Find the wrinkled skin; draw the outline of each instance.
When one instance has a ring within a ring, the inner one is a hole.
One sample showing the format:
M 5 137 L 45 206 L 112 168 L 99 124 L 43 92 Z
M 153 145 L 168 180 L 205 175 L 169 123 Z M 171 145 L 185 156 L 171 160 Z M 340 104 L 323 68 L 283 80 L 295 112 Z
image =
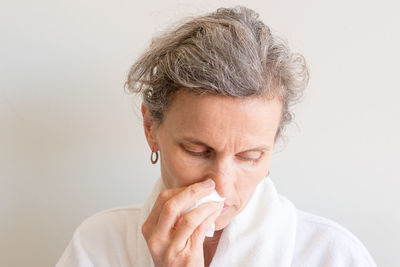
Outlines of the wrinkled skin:
M 229 224 L 231 220 L 245 208 L 259 182 L 267 175 L 281 117 L 282 104 L 276 99 L 267 99 L 263 97 L 253 97 L 237 98 L 213 95 L 199 95 L 181 90 L 174 97 L 172 102 L 165 113 L 161 124 L 155 123 L 146 106 L 142 104 L 142 111 L 146 138 L 151 149 L 160 153 L 161 175 L 167 189 L 161 192 L 148 218 L 142 227 L 142 231 L 156 266 L 209 266 L 223 229 Z M 209 194 L 214 188 L 222 196 L 226 198 L 225 203 L 210 202 L 204 204 L 182 216 L 183 211 L 197 200 Z M 211 238 L 205 237 L 205 233 L 214 221 L 216 226 L 215 236 Z M 210 187 L 202 185 L 208 178 L 212 178 Z

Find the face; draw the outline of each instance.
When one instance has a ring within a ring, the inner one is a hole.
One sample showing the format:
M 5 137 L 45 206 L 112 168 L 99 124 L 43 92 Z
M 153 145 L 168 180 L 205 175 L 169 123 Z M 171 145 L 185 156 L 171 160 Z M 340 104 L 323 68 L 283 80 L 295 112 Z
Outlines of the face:
M 181 90 L 176 93 L 159 126 L 154 123 L 146 107 L 142 105 L 146 137 L 151 148 L 160 151 L 161 169 L 162 178 L 167 188 L 172 188 L 185 186 L 211 178 L 215 181 L 215 190 L 224 198 L 227 206 L 215 222 L 216 230 L 223 229 L 246 206 L 259 182 L 267 175 L 275 141 L 275 137 L 280 121 L 282 105 L 277 99 L 269 100 L 262 97 L 251 97 L 239 98 L 211 95 L 199 95 Z

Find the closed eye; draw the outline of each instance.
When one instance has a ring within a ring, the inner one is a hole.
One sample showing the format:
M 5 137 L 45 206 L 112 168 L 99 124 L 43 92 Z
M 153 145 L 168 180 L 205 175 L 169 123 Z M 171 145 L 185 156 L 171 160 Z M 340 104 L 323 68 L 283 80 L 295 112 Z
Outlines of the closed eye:
M 195 156 L 203 157 L 204 156 L 208 156 L 210 154 L 209 151 L 197 152 L 192 151 L 188 150 L 184 150 L 189 154 Z
M 252 152 L 252 155 L 250 156 L 239 155 L 238 158 L 238 159 L 242 161 L 246 161 L 254 163 L 257 163 L 262 157 L 264 153 L 262 152 Z
M 198 157 L 207 157 L 209 156 L 211 152 L 209 150 L 199 151 L 195 151 L 187 148 L 183 146 L 181 146 L 182 148 L 187 154 Z

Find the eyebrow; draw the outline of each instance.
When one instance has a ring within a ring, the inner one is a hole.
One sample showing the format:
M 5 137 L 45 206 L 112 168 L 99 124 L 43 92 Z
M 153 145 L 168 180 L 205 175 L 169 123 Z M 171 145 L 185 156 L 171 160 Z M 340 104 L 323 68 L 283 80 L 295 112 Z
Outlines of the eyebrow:
M 190 143 L 207 147 L 208 148 L 214 150 L 210 145 L 202 141 L 192 138 L 187 137 L 185 138 L 184 136 L 183 140 Z M 239 153 L 243 153 L 253 151 L 270 151 L 271 149 L 271 147 L 269 146 L 260 146 L 256 147 L 239 152 Z

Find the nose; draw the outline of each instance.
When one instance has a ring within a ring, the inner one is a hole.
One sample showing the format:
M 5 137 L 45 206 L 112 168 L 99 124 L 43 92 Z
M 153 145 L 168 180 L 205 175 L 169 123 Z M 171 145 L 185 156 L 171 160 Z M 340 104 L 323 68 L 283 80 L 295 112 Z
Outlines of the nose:
M 215 184 L 215 188 L 218 193 L 223 197 L 225 197 L 229 196 L 229 193 L 232 192 L 234 185 L 235 178 L 234 175 L 234 168 L 233 164 L 228 160 L 230 159 L 216 159 L 213 163 L 211 167 L 209 169 L 209 177 L 210 177 L 214 180 Z

